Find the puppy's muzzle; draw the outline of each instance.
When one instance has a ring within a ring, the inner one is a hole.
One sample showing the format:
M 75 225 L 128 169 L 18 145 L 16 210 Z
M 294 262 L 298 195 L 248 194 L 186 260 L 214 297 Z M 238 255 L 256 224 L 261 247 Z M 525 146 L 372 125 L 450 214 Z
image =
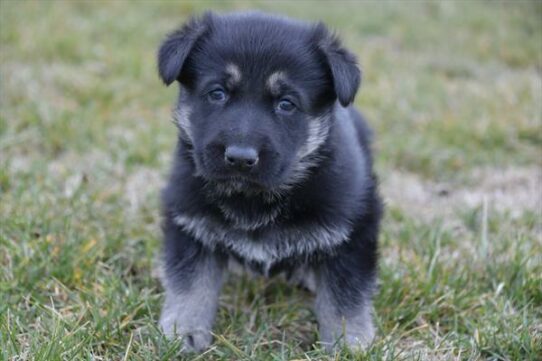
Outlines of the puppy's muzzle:
M 259 161 L 259 156 L 257 150 L 251 147 L 243 146 L 237 146 L 233 145 L 226 148 L 224 154 L 224 160 L 227 167 L 231 169 L 235 169 L 241 171 L 249 171 L 257 165 Z

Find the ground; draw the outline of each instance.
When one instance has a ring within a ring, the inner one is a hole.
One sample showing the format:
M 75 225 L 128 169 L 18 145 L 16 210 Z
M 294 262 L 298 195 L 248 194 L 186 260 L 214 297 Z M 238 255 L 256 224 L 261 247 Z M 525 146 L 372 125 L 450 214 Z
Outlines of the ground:
M 163 87 L 156 73 L 155 50 L 162 36 L 192 14 L 211 7 L 217 10 L 261 9 L 311 20 L 323 20 L 336 30 L 359 58 L 365 78 L 355 104 L 363 110 L 375 131 L 376 164 L 387 209 L 382 234 L 379 290 L 374 303 L 379 337 L 365 355 L 353 355 L 346 350 L 329 357 L 319 348 L 310 295 L 276 280 L 230 278 L 222 295 L 213 347 L 202 356 L 186 355 L 185 360 L 341 360 L 450 359 L 533 360 L 542 359 L 542 15 L 541 2 L 464 1 L 434 2 L 424 1 L 362 2 L 290 1 L 162 2 L 156 1 L 34 2 L 1 0 L 0 9 L 0 354 L 3 360 L 166 360 L 177 358 L 179 343 L 165 340 L 156 325 L 164 293 L 156 277 L 156 258 L 160 245 L 159 191 L 167 174 L 175 137 L 170 111 L 177 89 Z

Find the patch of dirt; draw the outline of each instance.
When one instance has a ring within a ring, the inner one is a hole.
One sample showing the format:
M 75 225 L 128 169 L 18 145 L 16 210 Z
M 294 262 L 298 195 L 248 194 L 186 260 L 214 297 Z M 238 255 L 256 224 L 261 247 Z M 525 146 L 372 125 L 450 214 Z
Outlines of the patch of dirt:
M 49 162 L 47 169 L 50 176 L 64 183 L 64 195 L 69 198 L 78 190 L 82 183 L 87 182 L 93 183 L 93 189 L 100 189 L 104 193 L 116 193 L 122 195 L 122 199 L 126 204 L 126 210 L 132 215 L 138 212 L 143 205 L 149 201 L 149 197 L 156 197 L 164 185 L 166 178 L 158 169 L 142 166 L 130 171 L 126 167 L 121 161 L 115 161 L 107 153 L 98 150 L 82 155 L 69 152 Z
M 474 209 L 482 206 L 486 201 L 489 210 L 500 212 L 510 212 L 510 217 L 521 217 L 525 211 L 532 211 L 542 215 L 542 168 L 535 166 L 529 167 L 513 167 L 504 169 L 486 168 L 475 169 L 468 176 L 470 185 L 454 185 L 429 181 L 411 173 L 396 171 L 391 171 L 382 178 L 382 191 L 386 204 L 403 210 L 415 218 L 418 217 L 427 222 L 454 216 L 457 209 Z
M 141 168 L 129 175 L 126 179 L 124 196 L 129 205 L 129 210 L 135 214 L 139 208 L 147 199 L 150 195 L 158 192 L 163 188 L 165 179 L 160 172 L 155 169 L 147 168 Z

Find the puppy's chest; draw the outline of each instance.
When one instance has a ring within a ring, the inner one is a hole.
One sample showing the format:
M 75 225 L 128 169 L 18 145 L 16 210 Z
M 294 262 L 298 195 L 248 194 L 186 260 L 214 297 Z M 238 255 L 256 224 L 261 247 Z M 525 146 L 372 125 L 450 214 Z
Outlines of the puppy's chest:
M 218 210 L 219 217 L 226 227 L 228 227 L 249 233 L 254 232 L 285 220 L 291 215 L 288 209 L 288 204 L 275 202 L 247 202 L 225 201 L 217 201 L 215 206 Z
M 238 204 L 222 202 L 217 204 L 217 211 L 203 214 L 179 213 L 174 217 L 174 221 L 198 241 L 212 249 L 220 249 L 233 254 L 239 259 L 263 264 L 267 267 L 288 258 L 305 258 L 318 251 L 328 252 L 348 238 L 350 231 L 349 223 L 333 222 L 328 223 L 314 219 L 304 219 L 297 217 L 282 205 L 278 204 L 239 206 Z

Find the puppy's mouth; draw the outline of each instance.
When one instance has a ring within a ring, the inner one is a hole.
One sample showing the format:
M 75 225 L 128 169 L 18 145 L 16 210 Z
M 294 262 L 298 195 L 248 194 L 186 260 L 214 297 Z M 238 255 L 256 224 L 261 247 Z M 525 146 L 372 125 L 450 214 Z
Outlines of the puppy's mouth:
M 261 183 L 249 178 L 240 176 L 236 176 L 224 177 L 205 178 L 206 182 L 206 188 L 210 193 L 208 194 L 229 197 L 236 195 L 255 196 L 267 193 L 267 188 Z
M 264 191 L 267 187 L 262 183 L 256 180 L 252 177 L 241 175 L 236 175 L 232 176 L 221 176 L 214 179 L 214 181 L 223 185 L 224 186 L 231 186 L 235 188 L 243 189 L 258 190 Z

